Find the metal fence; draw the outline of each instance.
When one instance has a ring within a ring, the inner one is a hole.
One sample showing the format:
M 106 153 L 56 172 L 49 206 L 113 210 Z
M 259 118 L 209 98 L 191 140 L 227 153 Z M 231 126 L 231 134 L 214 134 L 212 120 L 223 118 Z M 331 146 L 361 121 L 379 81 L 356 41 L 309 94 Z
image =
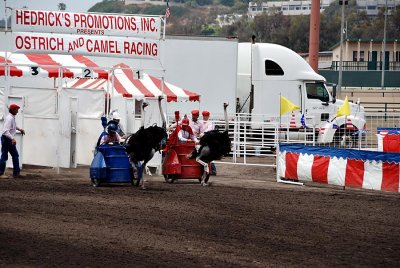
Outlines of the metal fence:
M 251 165 L 275 167 L 275 159 L 276 155 L 275 151 L 276 145 L 280 142 L 309 144 L 315 144 L 315 128 L 302 128 L 297 125 L 293 127 L 292 116 L 288 115 L 280 117 L 269 115 L 253 115 L 240 113 L 230 117 L 229 124 L 229 133 L 232 143 L 232 151 L 229 157 L 223 158 L 219 163 L 245 165 Z M 224 121 L 214 121 L 216 129 L 224 129 Z
M 390 112 L 369 112 L 365 114 L 366 124 L 366 128 L 361 130 L 355 129 L 354 128 L 345 133 L 348 140 L 343 140 L 327 143 L 318 143 L 318 129 L 314 127 L 304 128 L 298 123 L 293 125 L 292 115 L 279 116 L 265 115 L 237 114 L 229 116 L 229 133 L 232 143 L 232 150 L 230 154 L 216 162 L 221 164 L 250 165 L 272 167 L 276 166 L 275 160 L 276 154 L 275 149 L 278 143 L 297 143 L 306 144 L 314 146 L 320 146 L 340 148 L 346 148 L 377 151 L 382 150 L 382 129 L 394 129 L 399 128 L 400 134 L 400 113 Z M 225 122 L 221 120 L 213 120 L 216 129 L 224 130 L 225 126 Z
M 317 143 L 318 129 L 314 128 L 303 128 L 297 125 L 293 127 L 290 122 L 290 116 L 277 117 L 265 115 L 252 116 L 248 114 L 237 114 L 231 117 L 229 124 L 229 132 L 232 142 L 232 151 L 230 155 L 217 162 L 219 163 L 245 165 L 251 165 L 275 167 L 275 159 L 276 155 L 275 150 L 276 146 L 279 142 L 290 143 L 298 143 L 325 147 L 346 148 L 362 150 L 382 151 L 382 139 L 386 129 L 394 129 L 399 128 L 400 134 L 400 113 L 388 112 L 365 113 L 366 124 L 366 128 L 361 130 L 355 129 L 345 132 L 346 136 L 343 141 L 326 143 Z M 214 121 L 217 128 L 224 129 L 224 121 Z
M 343 70 L 348 71 L 358 71 L 377 70 L 382 70 L 383 62 L 381 61 L 342 61 L 342 66 Z M 394 71 L 399 71 L 400 69 L 400 62 L 392 61 L 387 61 L 385 64 L 385 70 Z M 339 70 L 340 68 L 340 61 L 332 61 L 332 63 L 330 69 L 333 70 Z

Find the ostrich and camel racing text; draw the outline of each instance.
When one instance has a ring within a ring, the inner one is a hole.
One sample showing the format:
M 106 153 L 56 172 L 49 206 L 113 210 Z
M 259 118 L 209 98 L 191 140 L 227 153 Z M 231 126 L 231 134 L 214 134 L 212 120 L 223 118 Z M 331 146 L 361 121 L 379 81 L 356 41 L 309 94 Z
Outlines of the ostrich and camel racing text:
M 23 10 L 14 10 L 12 20 L 13 42 L 13 47 L 15 52 L 31 53 L 45 53 L 74 54 L 100 56 L 129 57 L 155 59 L 159 58 L 159 44 L 161 37 L 161 17 L 157 16 L 131 16 L 112 14 L 80 13 L 74 13 L 53 11 Z

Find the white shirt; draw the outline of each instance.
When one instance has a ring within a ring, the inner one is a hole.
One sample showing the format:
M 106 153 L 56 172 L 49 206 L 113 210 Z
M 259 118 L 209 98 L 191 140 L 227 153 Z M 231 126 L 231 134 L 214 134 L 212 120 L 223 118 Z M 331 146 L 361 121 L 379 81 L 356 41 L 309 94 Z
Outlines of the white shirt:
M 191 135 L 189 131 L 186 131 L 182 129 L 178 132 L 178 138 L 179 142 L 185 142 L 189 140 L 189 139 L 193 141 L 197 142 L 197 139 L 195 135 L 193 134 Z
M 203 120 L 202 123 L 201 135 L 202 135 L 206 132 L 210 131 L 214 129 L 214 125 L 212 121 L 208 120 L 207 121 Z
M 13 114 L 9 113 L 6 117 L 4 122 L 2 135 L 6 136 L 7 137 L 11 140 L 13 139 L 16 133 L 17 127 L 15 117 Z
M 196 137 L 199 137 L 201 133 L 202 125 L 202 124 L 199 119 L 196 122 L 191 119 L 189 121 L 189 125 L 192 129 L 193 133 Z

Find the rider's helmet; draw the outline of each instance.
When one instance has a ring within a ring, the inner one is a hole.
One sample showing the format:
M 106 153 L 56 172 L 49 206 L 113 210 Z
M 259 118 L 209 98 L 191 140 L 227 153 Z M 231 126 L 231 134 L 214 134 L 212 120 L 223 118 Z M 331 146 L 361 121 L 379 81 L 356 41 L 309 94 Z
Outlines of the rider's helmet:
M 113 113 L 112 111 L 112 116 L 111 116 L 113 120 L 120 120 L 121 118 L 119 113 L 117 112 L 119 111 L 114 111 Z
M 182 126 L 188 126 L 189 124 L 189 119 L 188 118 L 184 118 L 182 121 Z
M 118 126 L 116 124 L 112 123 L 110 123 L 107 127 L 107 132 L 108 134 L 115 133 L 117 132 L 118 128 Z

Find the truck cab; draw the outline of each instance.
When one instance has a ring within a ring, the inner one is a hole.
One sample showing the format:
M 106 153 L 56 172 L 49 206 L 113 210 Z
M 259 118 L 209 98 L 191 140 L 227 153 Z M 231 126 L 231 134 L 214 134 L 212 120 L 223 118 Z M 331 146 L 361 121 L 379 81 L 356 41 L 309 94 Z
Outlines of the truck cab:
M 280 96 L 285 97 L 301 108 L 295 113 L 296 126 L 301 127 L 300 119 L 303 114 L 307 120 L 307 126 L 316 128 L 319 142 L 331 142 L 336 132 L 342 125 L 346 126 L 346 122 L 349 118 L 353 125 L 352 130 L 362 129 L 365 123 L 363 109 L 359 104 L 350 103 L 351 114 L 345 118 L 335 118 L 336 112 L 343 102 L 330 93 L 327 87 L 325 78 L 314 71 L 302 57 L 293 51 L 281 45 L 265 43 L 239 43 L 238 52 L 238 59 L 237 96 L 243 113 L 251 113 L 252 128 L 259 128 L 260 115 L 269 115 L 277 121 L 277 117 L 283 123 L 287 123 L 291 118 L 287 115 L 279 118 L 280 106 Z

